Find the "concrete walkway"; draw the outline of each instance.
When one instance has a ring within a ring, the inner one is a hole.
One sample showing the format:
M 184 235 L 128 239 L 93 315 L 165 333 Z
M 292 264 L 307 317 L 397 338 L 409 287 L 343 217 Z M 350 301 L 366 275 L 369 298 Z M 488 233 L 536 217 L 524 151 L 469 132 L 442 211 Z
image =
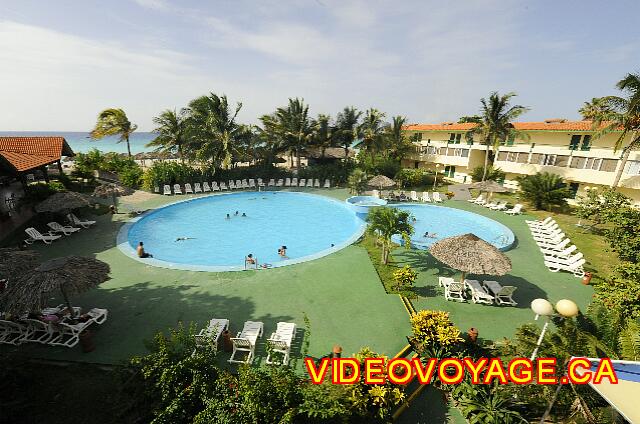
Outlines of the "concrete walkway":
M 453 196 L 452 200 L 467 200 L 471 199 L 471 195 L 468 189 L 469 185 L 470 184 L 458 184 L 454 185 L 449 185 L 448 188 L 449 191 L 454 193 L 454 198 Z

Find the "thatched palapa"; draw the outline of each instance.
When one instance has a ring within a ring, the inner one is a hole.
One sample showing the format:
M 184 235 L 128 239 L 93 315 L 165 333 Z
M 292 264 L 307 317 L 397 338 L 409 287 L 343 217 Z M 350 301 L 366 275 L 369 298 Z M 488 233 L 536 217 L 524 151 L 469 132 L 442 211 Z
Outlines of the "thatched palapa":
M 119 196 L 125 196 L 133 194 L 134 190 L 130 189 L 130 188 L 119 185 L 113 184 L 104 184 L 95 188 L 93 195 L 97 197 L 101 197 L 103 198 Z
M 68 191 L 66 192 L 59 192 L 52 195 L 37 205 L 35 209 L 38 213 L 49 212 L 54 213 L 71 210 L 88 206 L 91 204 L 88 196 L 75 192 Z
M 433 244 L 428 250 L 434 258 L 450 267 L 463 272 L 463 280 L 465 274 L 469 273 L 481 275 L 504 275 L 511 271 L 512 267 L 510 259 L 502 252 L 492 245 L 473 234 L 467 234 L 443 239 Z
M 480 182 L 472 183 L 469 188 L 478 190 L 486 192 L 497 193 L 507 192 L 511 191 L 498 183 L 492 180 L 487 180 Z
M 384 175 L 379 175 L 372 178 L 368 181 L 368 186 L 378 187 L 381 189 L 385 187 L 391 187 L 395 185 L 397 183 L 390 178 Z
M 108 280 L 110 269 L 109 265 L 97 259 L 74 256 L 69 256 L 50 260 L 31 270 L 11 280 L 10 286 L 0 294 L 0 305 L 7 312 L 19 314 L 29 311 L 38 311 L 47 306 L 50 297 L 59 289 L 70 311 L 71 307 L 68 296 L 83 293 Z
M 37 267 L 39 254 L 37 252 L 29 250 L 21 250 L 13 248 L 2 248 L 0 251 L 0 279 L 11 279 L 20 275 Z

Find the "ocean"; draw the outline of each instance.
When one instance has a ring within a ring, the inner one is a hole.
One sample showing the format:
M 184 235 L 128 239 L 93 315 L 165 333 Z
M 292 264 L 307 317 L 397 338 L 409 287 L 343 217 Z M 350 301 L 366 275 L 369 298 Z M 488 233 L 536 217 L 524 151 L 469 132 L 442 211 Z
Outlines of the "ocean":
M 85 153 L 94 148 L 104 152 L 127 153 L 126 142 L 118 143 L 118 137 L 107 137 L 103 139 L 95 141 L 89 138 L 89 133 L 85 132 L 62 132 L 58 131 L 40 132 L 20 132 L 0 131 L 0 136 L 63 136 L 75 153 Z M 156 134 L 148 132 L 134 132 L 130 138 L 131 154 L 153 151 L 145 145 L 154 138 Z

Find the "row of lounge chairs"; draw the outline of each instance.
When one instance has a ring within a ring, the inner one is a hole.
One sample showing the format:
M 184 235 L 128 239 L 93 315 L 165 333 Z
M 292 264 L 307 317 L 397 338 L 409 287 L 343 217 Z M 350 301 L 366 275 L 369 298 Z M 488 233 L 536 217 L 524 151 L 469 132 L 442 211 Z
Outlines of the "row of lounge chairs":
M 549 217 L 543 220 L 526 220 L 534 240 L 537 244 L 544 257 L 544 263 L 550 271 L 555 272 L 563 271 L 570 272 L 577 277 L 582 278 L 585 274 L 583 266 L 586 262 L 582 253 L 578 251 L 576 245 L 570 245 L 571 241 L 562 230 L 553 218 Z
M 404 202 L 408 201 L 428 203 L 433 202 L 439 203 L 444 201 L 443 200 L 438 192 L 433 192 L 431 197 L 428 192 L 422 192 L 422 196 L 420 198 L 416 191 L 411 191 L 408 197 L 402 190 L 397 196 L 393 191 L 387 193 L 383 192 L 379 192 L 378 190 L 373 190 L 372 193 L 373 197 L 380 198 L 384 198 L 384 200 L 393 201 L 399 201 Z
M 42 233 L 33 227 L 25 228 L 25 232 L 29 237 L 23 241 L 28 244 L 31 244 L 37 241 L 41 241 L 46 244 L 50 244 L 54 241 L 61 238 L 63 236 L 69 236 L 81 230 L 81 228 L 88 228 L 96 223 L 96 221 L 90 220 L 82 220 L 72 213 L 67 215 L 70 225 L 63 225 L 55 221 L 50 222 L 46 225 L 51 229 L 48 232 Z
M 252 321 L 245 321 L 242 331 L 238 332 L 236 336 L 230 338 L 233 345 L 233 351 L 228 363 L 250 364 L 253 361 L 258 338 L 262 337 L 264 329 L 264 322 Z M 266 342 L 269 346 L 268 353 L 266 360 L 267 364 L 288 365 L 292 343 L 295 338 L 297 328 L 295 323 L 279 322 L 276 330 Z M 196 336 L 196 346 L 201 346 L 205 344 L 207 339 L 213 340 L 217 347 L 222 333 L 229 330 L 229 320 L 215 318 L 211 320 L 206 328 L 201 330 Z M 239 357 L 244 354 L 244 360 Z
M 257 179 L 229 180 L 228 185 L 224 182 L 219 182 L 213 181 L 210 185 L 209 182 L 198 183 L 185 183 L 184 188 L 179 184 L 173 184 L 173 191 L 170 184 L 163 185 L 163 195 L 194 194 L 230 190 L 253 189 L 260 187 L 287 187 L 330 188 L 331 184 L 329 179 L 325 180 L 324 185 L 321 185 L 320 179 L 307 179 L 289 178 L 276 180 L 272 178 L 266 183 L 260 178 Z M 154 191 L 160 193 L 160 188 L 155 186 Z
M 522 214 L 523 204 L 515 204 L 513 208 L 509 209 L 507 208 L 508 202 L 506 201 L 497 201 L 489 202 L 482 193 L 478 197 L 468 200 L 468 202 L 487 207 L 492 210 L 503 211 L 510 215 L 518 215 Z
M 79 341 L 80 334 L 93 324 L 102 325 L 108 318 L 108 309 L 93 308 L 83 315 L 81 307 L 73 307 L 73 317 L 66 315 L 56 322 L 31 317 L 27 315 L 11 319 L 0 313 L 0 343 L 18 345 L 27 342 L 32 342 L 56 346 L 75 347 Z M 42 316 L 61 314 L 66 308 L 63 304 L 53 308 L 48 308 L 42 311 Z
M 445 299 L 455 301 L 466 302 L 468 298 L 474 303 L 491 304 L 517 306 L 517 302 L 512 298 L 513 294 L 517 288 L 514 286 L 502 286 L 499 282 L 488 280 L 481 283 L 477 280 L 469 279 L 465 279 L 464 282 L 458 282 L 448 277 L 439 277 L 439 286 L 443 287 L 445 291 Z

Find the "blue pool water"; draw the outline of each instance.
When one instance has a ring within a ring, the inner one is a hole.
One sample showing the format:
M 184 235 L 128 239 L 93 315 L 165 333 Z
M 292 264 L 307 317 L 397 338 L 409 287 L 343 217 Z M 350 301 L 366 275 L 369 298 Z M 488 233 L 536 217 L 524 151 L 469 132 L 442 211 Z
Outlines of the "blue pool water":
M 209 270 L 222 270 L 243 269 L 245 255 L 252 253 L 260 263 L 267 263 L 277 266 L 315 258 L 343 248 L 356 240 L 363 232 L 365 223 L 352 212 L 346 204 L 322 196 L 290 192 L 245 192 L 203 197 L 177 203 L 155 210 L 145 215 L 126 229 L 127 251 L 131 254 L 139 241 L 143 241 L 147 251 L 155 256 L 152 260 L 145 260 L 152 264 L 180 269 Z M 282 245 L 287 246 L 288 261 L 279 256 L 277 250 Z M 189 240 L 175 241 L 187 236 Z M 231 214 L 231 219 L 225 219 L 227 213 Z M 241 216 L 244 211 L 248 217 Z M 234 216 L 236 210 L 240 216 Z
M 414 227 L 414 234 L 412 238 L 412 246 L 421 249 L 425 249 L 440 239 L 470 233 L 475 235 L 502 250 L 506 250 L 514 243 L 515 237 L 511 230 L 498 222 L 480 215 L 458 209 L 432 205 L 422 205 L 400 204 L 393 207 L 409 212 L 417 220 L 411 223 Z M 424 237 L 425 232 L 438 237 Z M 400 237 L 394 237 L 395 242 L 400 242 Z

